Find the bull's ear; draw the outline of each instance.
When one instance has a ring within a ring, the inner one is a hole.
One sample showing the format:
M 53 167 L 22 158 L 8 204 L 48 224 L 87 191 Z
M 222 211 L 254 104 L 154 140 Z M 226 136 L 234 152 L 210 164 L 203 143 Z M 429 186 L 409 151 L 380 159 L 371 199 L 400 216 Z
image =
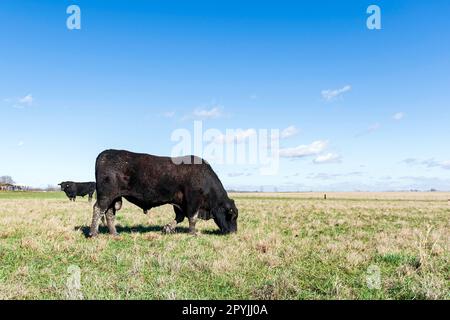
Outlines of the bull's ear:
M 226 201 L 225 204 L 225 208 L 228 210 L 233 209 L 235 207 L 235 203 L 233 199 L 229 199 L 229 201 Z

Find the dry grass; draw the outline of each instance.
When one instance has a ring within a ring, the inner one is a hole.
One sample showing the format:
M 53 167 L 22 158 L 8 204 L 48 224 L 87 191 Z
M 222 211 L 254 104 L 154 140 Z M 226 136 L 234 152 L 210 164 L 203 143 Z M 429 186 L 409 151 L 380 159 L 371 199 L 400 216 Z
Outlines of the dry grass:
M 174 215 L 169 206 L 153 209 L 147 217 L 137 208 L 126 202 L 118 217 L 120 237 L 115 239 L 104 233 L 95 239 L 86 239 L 83 233 L 91 218 L 91 208 L 85 199 L 72 204 L 59 193 L 40 194 L 24 193 L 0 193 L 0 299 L 57 299 L 69 297 L 67 283 L 71 276 L 70 267 L 79 267 L 81 271 L 79 293 L 86 299 L 344 299 L 450 299 L 450 273 L 449 254 L 450 232 L 450 207 L 447 202 L 450 194 L 441 193 L 328 193 L 328 200 L 322 200 L 323 194 L 316 193 L 256 194 L 232 194 L 240 210 L 239 233 L 223 237 L 213 232 L 217 229 L 212 221 L 198 223 L 200 233 L 196 238 L 185 233 L 188 222 L 183 222 L 175 235 L 161 235 L 161 226 L 173 219 Z M 375 277 L 376 286 L 367 285 Z M 371 274 L 372 267 L 380 274 Z

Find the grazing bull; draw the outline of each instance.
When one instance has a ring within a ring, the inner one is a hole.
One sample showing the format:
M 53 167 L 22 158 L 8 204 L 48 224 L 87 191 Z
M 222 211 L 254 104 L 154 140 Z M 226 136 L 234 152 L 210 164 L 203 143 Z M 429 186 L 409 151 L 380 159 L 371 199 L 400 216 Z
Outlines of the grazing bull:
M 196 234 L 195 226 L 198 218 L 206 220 L 213 218 L 223 234 L 237 231 L 237 225 L 238 211 L 233 200 L 229 198 L 221 182 L 209 164 L 202 159 L 194 156 L 179 157 L 175 158 L 133 153 L 128 151 L 106 150 L 99 155 L 96 162 L 97 201 L 94 206 L 92 222 L 89 235 L 95 237 L 98 233 L 98 225 L 100 217 L 105 214 L 107 224 L 110 234 L 117 235 L 115 224 L 116 211 L 120 210 L 122 206 L 122 197 L 139 207 L 146 212 L 152 208 L 166 204 L 173 205 L 176 217 L 174 221 L 163 228 L 164 233 L 173 233 L 177 224 L 183 221 L 186 216 L 189 221 L 189 233 Z
M 87 195 L 89 196 L 89 202 L 91 202 L 93 197 L 93 195 L 96 189 L 96 183 L 94 182 L 87 182 L 79 183 L 70 181 L 66 181 L 59 184 L 61 186 L 61 190 L 64 191 L 67 196 L 71 201 L 75 201 L 76 197 L 79 196 L 83 197 Z

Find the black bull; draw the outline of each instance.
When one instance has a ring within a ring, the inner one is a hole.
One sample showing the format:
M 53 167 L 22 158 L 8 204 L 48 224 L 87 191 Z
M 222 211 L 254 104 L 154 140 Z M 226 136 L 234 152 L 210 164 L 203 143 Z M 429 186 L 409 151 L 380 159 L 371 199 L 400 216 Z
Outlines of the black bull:
M 61 182 L 59 185 L 61 186 L 61 190 L 64 191 L 67 196 L 71 201 L 75 201 L 76 197 L 79 196 L 83 197 L 87 195 L 89 196 L 89 202 L 91 202 L 96 189 L 96 183 L 94 182 L 84 182 L 78 183 L 80 182 L 64 181 L 66 182 Z
M 189 221 L 189 232 L 195 234 L 195 226 L 198 218 L 206 220 L 213 219 L 223 233 L 237 232 L 237 225 L 238 211 L 233 200 L 229 198 L 220 180 L 207 162 L 200 158 L 192 156 L 173 158 L 133 153 L 128 151 L 108 150 L 101 153 L 98 157 L 96 163 L 97 202 L 94 206 L 92 222 L 89 235 L 95 237 L 98 233 L 99 220 L 104 214 L 110 234 L 116 235 L 115 220 L 116 211 L 120 210 L 122 206 L 122 197 L 141 208 L 146 212 L 152 208 L 166 204 L 173 205 L 176 217 L 174 221 L 166 225 L 163 230 L 168 233 L 175 231 L 175 226 L 187 217 Z

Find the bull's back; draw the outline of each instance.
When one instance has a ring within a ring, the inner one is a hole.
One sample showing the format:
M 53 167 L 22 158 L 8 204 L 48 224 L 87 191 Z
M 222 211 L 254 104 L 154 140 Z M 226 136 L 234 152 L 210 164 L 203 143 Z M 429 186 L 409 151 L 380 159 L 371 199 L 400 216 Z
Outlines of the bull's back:
M 135 153 L 123 150 L 106 150 L 99 155 L 96 162 L 96 169 L 97 191 L 112 186 L 120 190 L 137 190 L 141 192 L 157 185 L 158 176 L 162 173 L 168 170 L 170 158 L 160 157 L 145 154 Z
M 74 193 L 78 196 L 84 196 L 88 194 L 92 194 L 95 192 L 96 188 L 96 183 L 94 182 L 84 182 L 80 183 L 75 183 L 75 191 Z
M 202 188 L 206 180 L 210 179 L 220 182 L 208 163 L 202 159 L 194 156 L 186 156 L 177 158 L 163 157 L 139 153 L 135 153 L 123 150 L 106 150 L 97 157 L 96 165 L 97 193 L 116 193 L 124 196 L 126 192 L 149 197 L 153 197 L 161 195 L 166 195 L 178 191 L 182 188 Z

